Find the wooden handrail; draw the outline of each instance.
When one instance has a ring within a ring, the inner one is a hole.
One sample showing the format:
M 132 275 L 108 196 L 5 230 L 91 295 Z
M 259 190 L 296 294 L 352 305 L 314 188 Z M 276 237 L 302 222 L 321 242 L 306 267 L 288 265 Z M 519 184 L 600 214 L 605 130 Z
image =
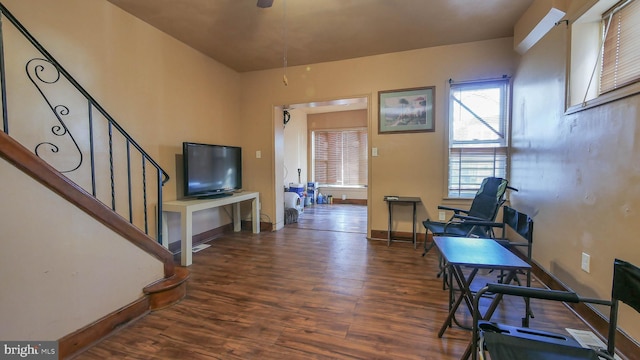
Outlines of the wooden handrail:
M 5 133 L 0 131 L 0 156 L 21 170 L 28 175 L 79 208 L 92 217 L 129 241 L 139 248 L 163 262 L 165 279 L 175 274 L 175 264 L 171 253 L 149 236 L 130 223 L 124 218 L 96 199 L 90 194 L 67 178 Z

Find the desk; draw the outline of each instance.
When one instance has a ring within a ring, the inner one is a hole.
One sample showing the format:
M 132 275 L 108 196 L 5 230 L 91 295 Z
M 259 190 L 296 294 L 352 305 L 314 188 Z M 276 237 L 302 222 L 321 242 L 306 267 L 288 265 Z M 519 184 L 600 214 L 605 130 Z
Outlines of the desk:
M 388 247 L 392 240 L 391 234 L 392 222 L 392 204 L 412 204 L 413 210 L 412 216 L 413 214 L 412 222 L 413 228 L 412 239 L 415 250 L 416 246 L 416 209 L 417 203 L 421 203 L 421 199 L 418 197 L 403 197 L 389 196 L 385 196 L 384 199 L 388 204 Z
M 495 241 L 491 239 L 434 236 L 434 242 L 450 270 L 460 289 L 461 295 L 453 302 L 453 284 L 449 283 L 450 301 L 450 311 L 438 334 L 438 338 L 442 336 L 447 327 L 450 327 L 456 311 L 463 300 L 470 311 L 473 315 L 473 296 L 470 285 L 478 271 L 482 269 L 494 269 L 508 271 L 507 275 L 504 279 L 504 283 L 510 283 L 514 278 L 518 270 L 527 270 L 531 268 L 529 264 Z M 493 300 L 484 316 L 490 318 L 502 298 L 502 294 L 498 294 Z M 472 269 L 468 277 L 463 274 L 462 267 L 467 267 Z
M 259 192 L 253 192 L 243 191 L 226 197 L 211 199 L 199 199 L 179 200 L 163 202 L 163 245 L 168 248 L 168 233 L 167 222 L 165 213 L 170 212 L 179 213 L 181 218 L 181 266 L 189 266 L 192 262 L 192 239 L 193 235 L 192 220 L 193 213 L 199 211 L 232 204 L 233 206 L 233 215 L 234 231 L 238 233 L 241 229 L 240 208 L 240 202 L 250 200 L 252 201 L 252 229 L 255 234 L 260 233 L 260 217 Z

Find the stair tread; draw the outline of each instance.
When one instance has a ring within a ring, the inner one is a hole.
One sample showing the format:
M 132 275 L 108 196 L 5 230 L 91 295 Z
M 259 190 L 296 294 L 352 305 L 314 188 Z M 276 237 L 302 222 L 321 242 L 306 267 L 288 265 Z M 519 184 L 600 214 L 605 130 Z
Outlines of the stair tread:
M 190 274 L 188 270 L 184 267 L 176 267 L 174 275 L 170 277 L 159 280 L 147 286 L 143 289 L 144 293 L 149 294 L 168 290 L 180 285 L 188 279 Z

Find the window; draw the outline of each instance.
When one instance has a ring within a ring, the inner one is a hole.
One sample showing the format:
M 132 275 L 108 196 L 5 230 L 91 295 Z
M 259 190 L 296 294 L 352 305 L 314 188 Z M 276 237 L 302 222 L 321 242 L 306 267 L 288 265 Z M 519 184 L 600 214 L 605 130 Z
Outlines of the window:
M 509 78 L 504 78 L 499 80 L 450 83 L 449 110 L 449 123 L 448 198 L 473 198 L 484 178 L 493 176 L 506 178 L 507 171 L 508 141 L 507 135 L 509 110 Z
M 571 21 L 571 40 L 569 70 L 569 84 L 567 98 L 567 114 L 607 103 L 640 92 L 640 33 L 640 0 L 600 0 L 595 2 L 573 21 Z
M 640 40 L 640 1 L 625 1 L 624 3 L 605 14 L 603 20 L 603 35 L 604 41 L 601 61 L 602 65 L 600 87 L 600 94 L 607 92 L 636 81 L 640 78 Z
M 314 180 L 321 185 L 348 186 L 367 186 L 367 128 L 361 129 L 335 130 L 317 130 L 313 132 L 313 158 Z

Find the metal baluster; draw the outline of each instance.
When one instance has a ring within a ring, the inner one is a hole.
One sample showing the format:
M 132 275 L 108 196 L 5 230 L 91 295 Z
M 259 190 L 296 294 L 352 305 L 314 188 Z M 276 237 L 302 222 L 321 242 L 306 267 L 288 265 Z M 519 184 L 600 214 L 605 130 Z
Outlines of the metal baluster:
M 163 175 L 160 168 L 155 168 L 157 169 L 158 183 L 157 189 L 158 193 L 157 202 L 157 235 L 158 243 L 163 244 L 162 232 L 163 228 L 162 211 L 162 190 L 163 178 L 162 180 Z M 168 181 L 168 178 L 165 180 Z
M 110 121 L 108 124 L 109 150 L 109 154 L 110 172 L 111 188 L 112 210 L 116 212 L 115 193 L 115 181 L 114 176 L 113 145 L 113 135 L 112 124 Z
M 7 109 L 6 86 L 5 69 L 4 46 L 4 35 L 2 29 L 3 21 L 2 14 L 0 14 L 0 90 L 2 94 L 2 103 L 3 131 L 7 134 L 9 133 L 8 126 L 8 113 Z
M 92 110 L 92 106 L 90 101 L 88 101 L 88 110 L 89 132 L 90 156 L 90 167 L 91 177 L 92 195 L 97 198 L 96 181 L 95 167 L 94 144 L 93 121 Z
M 127 163 L 127 167 L 128 189 L 128 200 L 129 216 L 129 220 L 133 225 L 133 220 L 132 197 L 132 193 L 131 172 L 130 149 L 130 143 L 128 139 L 127 139 L 126 143 Z
M 146 183 L 146 164 L 145 160 L 146 160 L 145 156 L 142 156 L 142 171 L 143 193 L 143 201 L 144 215 L 144 219 L 145 233 L 149 235 L 148 224 L 147 194 Z

